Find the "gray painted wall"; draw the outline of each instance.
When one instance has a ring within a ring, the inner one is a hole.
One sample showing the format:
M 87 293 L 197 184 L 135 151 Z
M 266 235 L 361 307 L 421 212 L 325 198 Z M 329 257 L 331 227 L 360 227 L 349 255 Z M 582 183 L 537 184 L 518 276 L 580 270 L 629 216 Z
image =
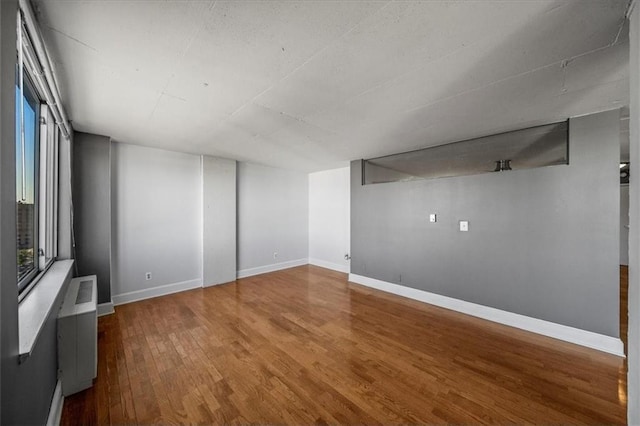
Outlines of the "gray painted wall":
M 572 119 L 570 123 L 570 165 L 452 178 L 361 186 L 361 163 L 355 160 L 351 165 L 351 221 L 352 273 L 403 285 L 471 302 L 615 337 L 619 336 L 619 169 L 619 111 L 609 112 Z M 458 220 L 468 220 L 470 232 L 459 232 Z M 429 223 L 429 213 L 438 214 L 438 223 Z
M 98 295 L 98 303 L 104 303 L 111 302 L 110 252 L 111 248 L 111 192 L 110 175 L 111 161 L 110 157 L 111 143 L 108 137 L 78 132 L 75 132 L 73 149 L 74 191 L 74 223 L 76 247 L 76 265 L 78 276 L 97 275 Z
M 58 259 L 70 259 L 74 258 L 74 253 L 72 233 L 72 184 L 73 178 L 72 173 L 73 151 L 73 133 L 71 140 L 66 140 L 60 134 L 59 141 L 59 181 L 58 204 Z
M 308 258 L 308 175 L 304 173 L 241 162 L 238 167 L 238 271 L 290 261 Z M 278 252 L 278 257 L 274 260 L 273 253 Z
M 639 196 L 640 184 L 638 178 L 640 174 L 632 173 L 630 177 L 630 227 L 632 231 L 629 235 L 629 281 L 628 304 L 629 312 L 628 351 L 628 424 L 635 425 L 640 424 L 640 231 L 640 200 Z M 630 102 L 630 161 L 635 171 L 640 163 L 640 6 L 636 1 L 630 17 Z
M 318 265 L 349 272 L 350 261 L 344 259 L 344 255 L 350 253 L 350 233 L 349 229 L 350 219 L 350 167 L 328 170 L 309 174 L 309 222 L 308 226 L 309 240 L 309 261 Z
M 31 355 L 22 364 L 18 364 L 17 357 L 13 355 L 9 361 L 8 368 L 10 372 L 2 375 L 3 387 L 7 385 L 9 390 L 3 391 L 2 412 L 2 424 L 41 425 L 46 424 L 57 381 L 58 362 L 57 353 L 57 316 L 65 295 L 68 284 L 68 281 L 62 288 L 44 325 Z
M 112 294 L 115 303 L 116 296 L 138 291 L 196 280 L 200 281 L 202 268 L 201 261 L 202 232 L 201 225 L 202 206 L 201 199 L 200 156 L 118 143 L 112 143 L 113 168 L 112 173 L 112 216 Z M 152 280 L 145 280 L 145 272 L 152 272 Z
M 628 254 L 629 246 L 628 242 L 629 236 L 629 185 L 622 185 L 620 188 L 620 256 L 620 265 L 629 265 L 629 252 Z
M 17 283 L 16 234 L 15 143 L 0 143 L 0 358 L 0 424 L 6 424 L 15 419 L 14 410 L 8 406 L 14 402 L 13 380 L 16 376 L 17 370 L 18 333 L 17 322 Z M 0 106 L 0 136 L 2 141 L 15 141 L 15 109 L 10 106 L 15 105 L 16 21 L 17 0 L 0 2 Z
M 236 280 L 236 246 L 236 161 L 208 156 L 203 156 L 203 286 L 209 286 L 228 282 Z

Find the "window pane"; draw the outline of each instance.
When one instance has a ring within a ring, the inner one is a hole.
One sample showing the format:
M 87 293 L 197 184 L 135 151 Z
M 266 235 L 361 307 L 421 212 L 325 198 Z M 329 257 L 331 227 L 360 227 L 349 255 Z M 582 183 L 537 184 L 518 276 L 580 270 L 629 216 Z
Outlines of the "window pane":
M 23 94 L 16 85 L 16 191 L 17 211 L 17 237 L 18 279 L 19 283 L 37 267 L 37 212 L 36 208 L 37 196 L 37 159 L 38 155 L 37 136 L 37 100 L 25 84 L 24 102 L 22 102 Z M 21 135 L 21 110 L 24 106 L 24 144 Z
M 39 246 L 39 266 L 40 270 L 44 270 L 52 260 L 54 255 L 53 242 L 55 226 L 54 221 L 54 201 L 55 191 L 54 184 L 56 179 L 55 172 L 55 128 L 54 119 L 47 105 L 41 103 L 39 116 L 40 128 L 38 137 L 40 149 L 39 178 L 40 183 L 38 188 L 39 198 L 39 230 L 38 234 Z

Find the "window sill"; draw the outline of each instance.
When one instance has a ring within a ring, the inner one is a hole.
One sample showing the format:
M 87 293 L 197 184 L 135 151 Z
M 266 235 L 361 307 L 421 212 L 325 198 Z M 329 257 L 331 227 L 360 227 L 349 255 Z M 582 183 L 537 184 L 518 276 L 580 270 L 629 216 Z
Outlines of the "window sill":
M 71 277 L 71 273 L 74 261 L 72 260 L 55 261 L 49 269 L 42 277 L 34 288 L 30 290 L 26 297 L 19 303 L 18 310 L 19 344 L 19 360 L 22 361 L 30 356 L 46 321 L 52 310 L 60 292 Z

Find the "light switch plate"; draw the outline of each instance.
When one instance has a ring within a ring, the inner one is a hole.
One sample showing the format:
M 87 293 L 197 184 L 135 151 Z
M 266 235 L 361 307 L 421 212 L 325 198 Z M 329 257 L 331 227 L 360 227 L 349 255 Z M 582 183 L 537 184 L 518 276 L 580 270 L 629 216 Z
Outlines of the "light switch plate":
M 429 222 L 432 223 L 436 223 L 437 221 L 437 215 L 434 213 L 433 213 L 429 215 Z
M 461 220 L 460 222 L 459 220 L 459 230 L 463 232 L 468 232 L 469 228 L 469 222 L 465 220 Z

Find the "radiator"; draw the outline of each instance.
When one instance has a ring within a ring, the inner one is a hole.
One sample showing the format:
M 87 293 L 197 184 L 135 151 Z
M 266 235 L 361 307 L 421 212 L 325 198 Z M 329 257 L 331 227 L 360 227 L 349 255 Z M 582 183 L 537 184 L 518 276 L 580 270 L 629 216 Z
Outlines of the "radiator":
M 62 385 L 63 396 L 67 396 L 88 388 L 93 385 L 93 380 L 97 375 L 97 277 L 95 275 L 71 279 L 62 307 L 58 316 L 58 350 L 59 374 Z

